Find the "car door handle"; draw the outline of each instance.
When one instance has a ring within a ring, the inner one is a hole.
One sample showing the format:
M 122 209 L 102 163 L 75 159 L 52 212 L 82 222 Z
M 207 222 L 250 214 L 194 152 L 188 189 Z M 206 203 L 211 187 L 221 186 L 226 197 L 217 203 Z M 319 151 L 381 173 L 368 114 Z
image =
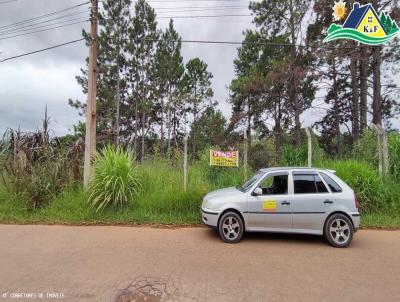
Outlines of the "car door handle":
M 325 204 L 333 204 L 333 201 L 329 200 L 325 200 L 324 203 Z
M 289 206 L 290 204 L 291 203 L 287 201 L 283 201 L 282 203 L 281 201 L 281 205 L 285 206 Z

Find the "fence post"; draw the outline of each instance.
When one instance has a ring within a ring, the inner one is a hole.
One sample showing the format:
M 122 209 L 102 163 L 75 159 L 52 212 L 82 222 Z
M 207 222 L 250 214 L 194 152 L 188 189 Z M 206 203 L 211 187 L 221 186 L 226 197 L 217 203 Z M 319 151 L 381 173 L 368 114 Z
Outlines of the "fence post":
M 184 192 L 187 192 L 188 178 L 188 147 L 187 149 L 188 140 L 187 136 L 185 136 L 184 141 L 184 176 Z
M 244 177 L 246 181 L 247 179 L 247 174 L 248 156 L 248 143 L 247 132 L 245 129 L 244 134 L 244 156 L 243 154 L 244 162 Z
M 308 144 L 308 167 L 312 168 L 312 139 L 311 132 L 309 127 L 308 126 L 305 130 L 307 136 Z
M 381 137 L 382 135 L 380 127 L 374 124 L 371 124 L 372 130 L 373 128 L 376 133 L 377 137 L 377 151 L 379 166 L 378 165 L 379 176 L 382 176 L 383 174 L 383 165 L 382 146 L 382 141 Z
M 379 127 L 381 131 L 382 139 L 382 158 L 383 174 L 384 176 L 388 174 L 389 172 L 389 160 L 388 141 L 388 137 L 386 132 L 380 125 Z

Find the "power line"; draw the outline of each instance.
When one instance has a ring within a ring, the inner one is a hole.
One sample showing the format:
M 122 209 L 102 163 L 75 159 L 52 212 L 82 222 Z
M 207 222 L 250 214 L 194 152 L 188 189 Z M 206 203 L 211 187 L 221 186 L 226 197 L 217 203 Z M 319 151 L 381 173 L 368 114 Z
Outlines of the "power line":
M 15 23 L 7 25 L 1 26 L 0 25 L 0 29 L 2 29 L 11 28 L 22 24 L 29 23 L 30 23 L 37 20 L 52 16 L 66 11 L 71 10 L 78 7 L 89 4 L 91 2 L 86 2 L 79 4 L 69 7 L 56 11 L 52 12 L 36 17 L 19 21 Z
M 207 40 L 173 40 L 153 39 L 144 39 L 148 41 L 159 42 L 164 41 L 176 43 L 180 42 L 183 43 L 212 44 L 235 45 L 245 45 L 268 46 L 291 47 L 307 48 L 311 48 L 334 49 L 352 49 L 355 47 L 336 47 L 324 46 L 310 45 L 306 45 L 286 43 L 261 42 L 253 42 L 241 41 L 243 42 L 235 41 L 229 41 Z M 400 45 L 383 45 L 379 47 L 388 48 L 400 48 Z
M 10 57 L 0 60 L 0 64 L 1 63 L 14 59 L 30 55 L 53 49 L 57 48 L 71 44 L 79 42 L 85 40 L 84 38 L 80 38 L 82 39 L 75 40 L 60 44 L 49 47 L 34 51 L 18 55 Z
M 5 4 L 18 1 L 19 0 L 10 0 L 6 1 L 1 1 L 0 4 Z
M 85 23 L 89 21 L 90 20 L 86 20 L 84 21 L 74 22 L 72 23 L 59 26 L 49 28 L 26 33 L 10 36 L 8 37 L 0 38 L 0 40 L 4 40 L 18 37 L 23 36 L 29 35 L 31 34 L 43 32 L 55 29 L 71 26 L 77 24 Z
M 226 14 L 224 15 L 205 15 L 181 16 L 168 16 L 170 17 L 165 16 L 157 17 L 159 19 L 163 19 L 167 18 L 174 19 L 189 19 L 194 18 L 192 19 L 199 18 L 210 18 L 229 17 L 244 17 L 253 16 L 249 14 Z
M 51 25 L 55 25 L 53 24 L 46 24 L 46 23 L 63 19 L 65 18 L 83 14 L 89 12 L 85 10 L 86 11 L 77 12 L 66 15 L 51 19 L 31 24 L 18 27 L 11 29 L 0 30 L 0 35 L 2 35 L 16 32 L 26 28 L 32 29 L 32 26 L 34 26 L 42 24 Z
M 247 2 L 249 1 L 241 0 L 148 0 L 148 2 L 155 3 L 168 3 L 185 2 L 221 2 Z M 101 2 L 103 2 L 102 0 Z
M 75 18 L 67 20 L 65 20 L 61 22 L 57 22 L 52 24 L 48 24 L 36 27 L 28 28 L 10 32 L 6 32 L 2 33 L 0 31 L 0 37 L 10 35 L 14 35 L 26 32 L 30 32 L 36 30 L 43 29 L 47 29 L 52 28 L 55 26 L 62 25 L 66 23 L 69 24 L 70 22 L 77 21 L 84 21 L 89 19 L 86 17 L 78 17 L 80 18 Z
M 205 9 L 212 8 L 210 9 L 223 8 L 229 9 L 234 8 L 249 8 L 246 6 L 236 6 L 228 5 L 226 6 L 220 6 L 206 7 L 204 6 L 200 7 L 196 6 L 196 7 L 191 6 L 181 7 L 154 7 L 155 10 L 174 9 L 176 8 L 183 9 Z
M 168 13 L 172 13 L 189 12 L 195 12 L 212 11 L 221 11 L 238 10 L 242 10 L 245 8 L 239 7 L 235 8 L 228 8 L 230 9 L 224 8 L 209 8 L 191 9 L 183 9 L 166 11 L 162 11 L 157 13 L 157 14 Z

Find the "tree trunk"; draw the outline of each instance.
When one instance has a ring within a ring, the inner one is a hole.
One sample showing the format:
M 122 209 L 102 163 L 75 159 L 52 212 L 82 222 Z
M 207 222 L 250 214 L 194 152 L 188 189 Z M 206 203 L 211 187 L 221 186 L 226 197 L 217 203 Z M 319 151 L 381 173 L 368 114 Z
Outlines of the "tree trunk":
M 279 100 L 275 105 L 275 115 L 274 113 L 275 119 L 275 125 L 274 129 L 275 135 L 275 148 L 276 156 L 277 160 L 280 160 L 281 155 L 282 141 L 282 135 L 281 118 L 282 120 L 281 104 Z
M 381 86 L 381 70 L 380 72 L 381 64 L 381 46 L 375 46 L 373 50 L 373 107 L 373 122 L 375 125 L 382 126 L 382 107 Z
M 116 122 L 115 136 L 116 134 L 115 141 L 115 146 L 117 147 L 119 146 L 120 126 L 120 84 L 119 65 L 119 60 L 117 57 L 117 79 L 116 96 L 117 94 L 116 101 Z
M 138 123 L 139 118 L 138 113 L 138 103 L 139 99 L 136 99 L 135 102 L 135 129 L 134 146 L 134 150 L 135 154 L 137 153 L 138 149 L 137 149 L 138 131 L 139 121 Z
M 359 94 L 357 76 L 357 61 L 356 59 L 353 55 L 351 58 L 351 62 L 350 66 L 351 72 L 352 94 L 352 129 L 353 143 L 357 141 L 359 137 L 360 128 L 359 113 Z
M 142 118 L 142 130 L 141 147 L 141 162 L 143 165 L 144 160 L 145 148 L 145 132 L 146 116 L 145 111 L 143 111 Z
M 252 142 L 251 135 L 251 121 L 252 117 L 251 110 L 250 102 L 249 101 L 248 108 L 248 116 L 247 132 L 247 142 L 248 158 L 250 158 L 251 150 L 251 140 Z
M 163 154 L 164 142 L 164 99 L 165 98 L 161 97 L 161 132 L 160 153 Z
M 195 102 L 194 106 L 193 119 L 193 127 L 192 125 L 193 134 L 192 132 L 193 138 L 193 158 L 195 158 L 196 154 L 196 135 L 197 129 L 196 131 L 197 110 L 197 105 Z
M 297 89 L 296 70 L 296 49 L 295 26 L 294 21 L 293 0 L 289 0 L 290 18 L 291 42 L 292 43 L 291 52 L 292 61 L 291 65 L 292 75 L 292 79 L 291 100 L 294 108 L 295 124 L 295 143 L 298 147 L 301 143 L 301 128 L 300 115 L 301 111 L 299 101 Z
M 376 45 L 373 49 L 373 67 L 372 65 L 373 71 L 373 103 L 372 107 L 373 111 L 373 123 L 378 126 L 382 126 L 382 107 L 381 84 L 381 47 Z M 372 0 L 372 4 L 377 12 L 378 10 L 378 0 Z
M 339 106 L 338 93 L 337 80 L 336 65 L 336 61 L 337 60 L 333 59 L 333 65 L 332 63 L 333 69 L 333 85 L 334 105 L 335 124 L 336 144 L 336 148 L 337 154 L 341 154 L 341 143 L 340 122 L 340 115 Z
M 367 101 L 368 87 L 367 83 L 368 77 L 368 63 L 367 50 L 367 46 L 361 46 L 360 49 L 360 134 L 362 134 L 366 128 L 367 126 Z

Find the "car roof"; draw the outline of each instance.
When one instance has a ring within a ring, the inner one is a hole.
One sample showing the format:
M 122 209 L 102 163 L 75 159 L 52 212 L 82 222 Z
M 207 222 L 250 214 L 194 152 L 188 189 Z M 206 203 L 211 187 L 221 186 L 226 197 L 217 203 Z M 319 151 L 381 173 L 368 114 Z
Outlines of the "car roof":
M 264 168 L 259 170 L 263 172 L 264 172 L 283 171 L 293 171 L 300 170 L 305 171 L 303 170 L 316 171 L 327 171 L 331 173 L 336 173 L 336 171 L 327 169 L 307 167 L 271 167 L 269 168 Z

